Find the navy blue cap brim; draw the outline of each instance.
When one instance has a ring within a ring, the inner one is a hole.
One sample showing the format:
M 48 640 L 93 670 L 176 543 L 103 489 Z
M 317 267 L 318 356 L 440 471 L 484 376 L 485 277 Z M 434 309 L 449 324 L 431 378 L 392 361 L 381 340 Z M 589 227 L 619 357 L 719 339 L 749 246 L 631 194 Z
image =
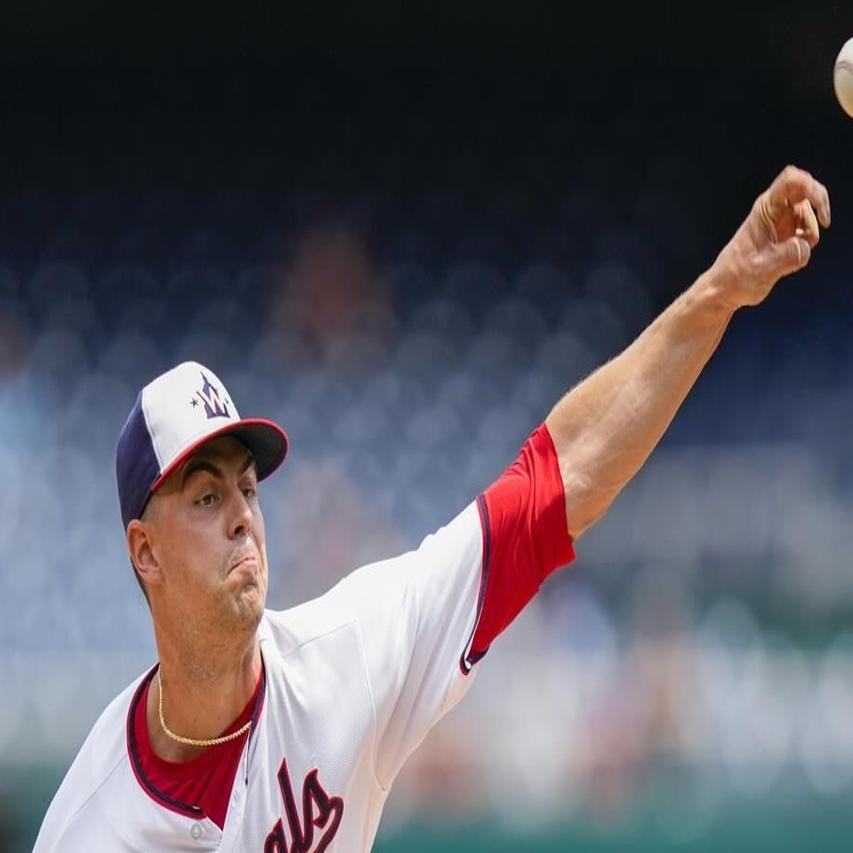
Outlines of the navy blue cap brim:
M 286 457 L 289 445 L 288 437 L 282 427 L 270 420 L 261 418 L 249 418 L 231 422 L 219 429 L 207 434 L 183 450 L 163 471 L 153 482 L 148 495 L 154 494 L 164 481 L 190 457 L 211 440 L 224 436 L 232 436 L 244 443 L 254 457 L 259 481 L 263 480 L 280 467 Z

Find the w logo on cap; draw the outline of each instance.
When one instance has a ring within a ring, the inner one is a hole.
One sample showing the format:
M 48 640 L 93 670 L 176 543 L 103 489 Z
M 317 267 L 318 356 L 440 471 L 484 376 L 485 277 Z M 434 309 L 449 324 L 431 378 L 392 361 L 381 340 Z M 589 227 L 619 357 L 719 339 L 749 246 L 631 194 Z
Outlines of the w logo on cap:
M 196 396 L 201 400 L 204 405 L 206 415 L 208 419 L 219 417 L 231 418 L 228 408 L 228 399 L 222 397 L 218 388 L 211 383 L 206 376 L 202 372 L 203 385 L 201 389 L 196 392 Z

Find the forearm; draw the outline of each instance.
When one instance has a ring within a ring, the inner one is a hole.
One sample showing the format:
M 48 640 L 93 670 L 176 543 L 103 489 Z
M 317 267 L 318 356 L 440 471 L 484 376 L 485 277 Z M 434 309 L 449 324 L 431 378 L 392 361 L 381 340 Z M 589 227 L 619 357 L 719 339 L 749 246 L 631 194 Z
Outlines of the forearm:
M 695 381 L 717 347 L 734 312 L 721 297 L 720 275 L 712 270 L 704 274 L 672 304 L 621 354 L 602 367 L 561 398 L 545 421 L 556 448 L 566 496 L 566 509 L 570 533 L 575 539 L 600 518 L 617 495 L 641 467 L 666 430 Z

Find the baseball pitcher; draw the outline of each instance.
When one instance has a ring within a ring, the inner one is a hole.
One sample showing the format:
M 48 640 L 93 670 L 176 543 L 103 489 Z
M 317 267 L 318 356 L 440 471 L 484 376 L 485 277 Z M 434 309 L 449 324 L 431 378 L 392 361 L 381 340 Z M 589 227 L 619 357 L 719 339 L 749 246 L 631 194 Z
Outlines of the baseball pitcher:
M 443 528 L 426 537 L 415 551 L 358 569 L 321 597 L 280 613 L 265 609 L 269 565 L 258 484 L 283 463 L 288 447 L 285 431 L 268 419 L 241 419 L 232 399 L 213 371 L 195 362 L 182 363 L 142 388 L 119 437 L 116 460 L 118 490 L 129 555 L 150 609 L 159 661 L 111 702 L 93 727 L 45 815 L 35 853 L 90 853 L 94 851 L 242 851 L 246 853 L 353 853 L 370 850 L 390 788 L 402 765 L 435 723 L 465 696 L 481 658 L 553 571 L 574 559 L 574 542 L 601 517 L 652 451 L 716 347 L 736 310 L 762 302 L 779 279 L 806 266 L 830 215 L 828 191 L 807 172 L 788 166 L 757 200 L 747 218 L 710 267 L 624 351 L 564 396 L 528 439 L 504 474 Z

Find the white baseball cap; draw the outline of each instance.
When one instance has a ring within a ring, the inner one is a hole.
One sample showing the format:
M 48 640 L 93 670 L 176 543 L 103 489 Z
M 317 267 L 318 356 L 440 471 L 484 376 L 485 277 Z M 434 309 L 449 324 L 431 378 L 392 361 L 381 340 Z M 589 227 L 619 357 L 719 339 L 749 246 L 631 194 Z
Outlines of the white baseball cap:
M 288 447 L 288 439 L 283 429 L 273 421 L 260 418 L 241 419 L 223 384 L 213 372 L 199 363 L 190 361 L 182 363 L 157 377 L 141 390 L 119 436 L 116 454 L 116 472 L 123 523 L 126 529 L 131 520 L 141 516 L 150 497 L 176 468 L 205 443 L 215 437 L 231 435 L 243 442 L 255 457 L 259 481 L 273 473 L 283 463 Z

